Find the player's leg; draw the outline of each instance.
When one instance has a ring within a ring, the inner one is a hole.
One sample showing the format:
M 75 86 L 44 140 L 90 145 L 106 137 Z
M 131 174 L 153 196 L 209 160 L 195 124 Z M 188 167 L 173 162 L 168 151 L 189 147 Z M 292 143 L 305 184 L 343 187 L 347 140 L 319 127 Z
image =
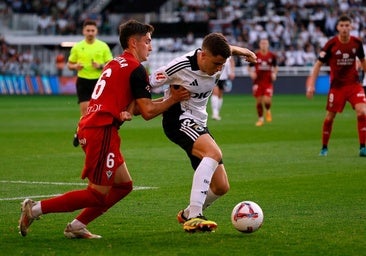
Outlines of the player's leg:
M 218 94 L 218 114 L 220 118 L 221 120 L 221 118 L 220 114 L 223 103 L 223 98 L 224 90 L 226 83 L 226 81 L 224 80 L 221 81 L 223 82 L 219 84 L 218 89 L 219 87 Z
M 358 135 L 360 147 L 359 155 L 362 157 L 366 157 L 366 149 L 365 145 L 366 141 L 366 104 L 364 103 L 359 103 L 355 105 L 355 109 L 357 117 L 357 123 Z
M 213 231 L 218 226 L 215 222 L 205 219 L 202 213 L 203 209 L 203 205 L 206 200 L 212 178 L 217 167 L 222 158 L 222 154 L 220 149 L 208 132 L 206 134 L 200 135 L 193 145 L 192 155 L 201 159 L 201 160 L 195 171 L 193 178 L 190 197 L 190 201 L 188 221 L 185 222 L 183 228 L 189 232 L 193 232 L 197 230 L 202 231 Z
M 328 145 L 330 138 L 332 130 L 334 118 L 336 117 L 336 112 L 333 112 L 327 111 L 326 116 L 323 122 L 322 131 L 322 148 L 319 154 L 321 156 L 327 156 L 328 152 Z
M 87 108 L 96 83 L 98 79 L 93 79 L 91 80 L 78 77 L 76 83 L 76 92 L 78 100 L 79 107 L 80 113 L 80 117 L 84 116 L 87 112 Z M 73 140 L 73 144 L 76 148 L 79 144 L 79 138 L 78 140 L 77 129 L 74 134 Z
M 203 210 L 204 210 L 220 197 L 224 195 L 229 191 L 230 187 L 224 164 L 219 164 L 214 173 L 211 180 L 210 187 L 208 191 L 206 199 L 203 205 Z
M 212 119 L 216 120 L 220 120 L 219 113 L 219 88 L 217 84 L 213 89 L 213 92 L 211 96 L 211 101 L 212 115 Z
M 115 183 L 110 187 L 103 186 L 97 185 L 92 185 L 95 189 L 99 191 L 105 195 L 104 202 L 102 206 L 98 207 L 89 207 L 84 209 L 72 222 L 68 224 L 64 232 L 64 235 L 69 238 L 99 238 L 102 236 L 95 235 L 90 233 L 86 228 L 89 223 L 103 214 L 114 205 L 121 200 L 131 192 L 133 188 L 132 184 L 132 180 L 125 163 L 124 163 L 116 169 L 116 171 L 114 179 Z
M 262 126 L 264 123 L 264 119 L 263 115 L 264 111 L 263 108 L 263 96 L 257 96 L 256 99 L 256 110 L 258 118 L 258 120 L 255 125 L 258 126 Z
M 266 115 L 265 116 L 266 122 L 271 122 L 272 120 L 272 115 L 271 111 L 272 101 L 273 90 L 273 86 L 269 86 L 266 90 L 265 95 L 263 97 L 263 104 L 266 111 Z
M 202 207 L 202 212 L 214 202 L 222 196 L 227 193 L 230 188 L 230 187 L 227 175 L 223 164 L 219 164 L 214 173 L 211 180 L 210 187 L 209 187 L 205 201 Z M 189 206 L 185 209 L 180 211 L 177 216 L 178 222 L 183 223 L 187 220 L 189 215 L 190 210 L 189 212 L 190 207 Z
M 96 207 L 86 207 L 66 228 L 64 232 L 65 236 L 72 238 L 76 237 L 87 238 L 82 235 L 89 223 L 104 213 L 115 204 L 130 193 L 132 190 L 132 180 L 120 149 L 120 138 L 116 127 L 111 126 L 99 129 L 88 129 L 80 131 L 81 138 L 85 137 L 88 144 L 82 145 L 86 153 L 86 166 L 84 169 L 83 176 L 87 175 L 88 178 L 91 184 L 90 186 L 104 195 L 103 205 Z M 90 136 L 97 138 L 91 141 Z M 96 179 L 95 177 L 101 177 L 100 179 Z M 88 131 L 92 130 L 92 134 Z
M 327 156 L 328 152 L 328 146 L 332 131 L 333 123 L 337 113 L 341 113 L 343 110 L 347 101 L 345 95 L 347 95 L 347 90 L 350 88 L 346 87 L 344 88 L 336 89 L 332 88 L 328 91 L 326 110 L 327 110 L 326 115 L 323 122 L 322 131 L 322 148 L 319 154 L 321 156 Z
M 83 190 L 77 190 L 68 192 L 62 195 L 36 202 L 30 199 L 25 199 L 22 204 L 21 212 L 21 216 L 19 220 L 19 228 L 22 236 L 26 236 L 28 231 L 29 227 L 35 219 L 38 219 L 40 215 L 49 213 L 66 212 L 70 212 L 87 207 L 99 207 L 103 205 L 104 199 L 104 195 L 89 186 Z
M 105 200 L 103 206 L 101 207 L 86 208 L 78 215 L 74 221 L 78 221 L 86 225 L 87 225 L 92 221 L 98 217 L 103 214 L 114 205 L 121 200 L 131 192 L 133 188 L 132 180 L 127 168 L 126 163 L 124 163 L 118 167 L 116 171 L 115 178 L 115 182 L 111 188 L 107 191 L 103 191 L 105 187 L 94 185 L 95 188 L 105 193 Z

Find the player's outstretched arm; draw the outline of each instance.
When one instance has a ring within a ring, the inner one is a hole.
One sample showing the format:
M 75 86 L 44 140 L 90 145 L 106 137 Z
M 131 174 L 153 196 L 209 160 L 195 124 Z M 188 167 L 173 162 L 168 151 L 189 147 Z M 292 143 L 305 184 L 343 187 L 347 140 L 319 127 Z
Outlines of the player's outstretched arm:
M 184 88 L 182 87 L 177 88 L 179 89 L 172 89 L 169 97 L 165 99 L 160 98 L 156 100 L 152 100 L 148 98 L 142 98 L 136 99 L 136 102 L 137 108 L 145 120 L 149 120 L 159 115 L 170 108 L 173 105 L 181 101 L 188 100 L 190 97 L 190 92 Z
M 256 63 L 257 59 L 257 57 L 255 53 L 250 50 L 249 49 L 237 46 L 230 45 L 230 47 L 232 55 L 234 55 L 243 56 L 245 60 L 251 63 Z
M 315 90 L 315 83 L 319 74 L 320 70 L 321 67 L 323 63 L 321 61 L 317 60 L 313 67 L 311 75 L 308 78 L 306 82 L 306 96 L 309 100 L 310 99 L 313 97 Z

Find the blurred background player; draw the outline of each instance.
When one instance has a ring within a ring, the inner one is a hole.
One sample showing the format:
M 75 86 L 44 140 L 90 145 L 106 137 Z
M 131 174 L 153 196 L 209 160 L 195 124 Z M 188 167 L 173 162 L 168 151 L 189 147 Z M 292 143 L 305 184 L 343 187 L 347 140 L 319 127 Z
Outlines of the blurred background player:
M 220 78 L 217 83 L 213 90 L 211 98 L 212 118 L 212 119 L 217 120 L 221 120 L 220 111 L 223 104 L 223 95 L 225 90 L 228 90 L 232 88 L 226 88 L 231 86 L 231 82 L 235 77 L 235 63 L 234 58 L 230 57 L 226 60 L 226 61 L 221 72 Z
M 76 43 L 71 49 L 67 65 L 68 68 L 77 72 L 76 90 L 81 117 L 86 114 L 88 105 L 95 85 L 102 72 L 104 65 L 113 58 L 109 46 L 104 42 L 96 38 L 98 31 L 96 21 L 92 20 L 85 20 L 83 24 L 83 28 L 82 32 L 84 36 L 83 40 Z M 74 135 L 73 144 L 75 147 L 79 145 L 78 139 L 76 133 Z
M 274 53 L 269 50 L 269 40 L 266 38 L 264 38 L 259 40 L 259 49 L 256 53 L 257 57 L 257 63 L 250 63 L 248 66 L 248 71 L 253 83 L 252 91 L 254 96 L 256 100 L 256 107 L 258 118 L 258 120 L 255 125 L 258 126 L 262 126 L 264 123 L 264 108 L 266 111 L 265 115 L 267 123 L 272 121 L 271 106 L 272 106 L 273 86 L 273 82 L 276 80 L 278 71 L 277 61 L 277 57 Z
M 318 59 L 314 65 L 312 73 L 307 82 L 307 86 L 306 97 L 312 98 L 315 91 L 315 83 L 319 74 L 321 66 L 326 62 L 330 67 L 330 89 L 328 93 L 325 118 L 323 122 L 322 133 L 322 148 L 319 154 L 321 156 L 327 156 L 328 152 L 328 145 L 332 130 L 333 124 L 336 114 L 342 112 L 347 101 L 351 104 L 356 113 L 357 119 L 357 124 L 359 143 L 360 144 L 359 155 L 366 158 L 366 150 L 365 146 L 366 138 L 366 103 L 365 92 L 361 85 L 359 75 L 356 67 L 357 57 L 364 72 L 366 71 L 366 64 L 365 55 L 362 42 L 359 38 L 350 35 L 352 28 L 352 21 L 350 17 L 343 15 L 338 18 L 336 26 L 338 34 L 327 41 L 319 54 Z

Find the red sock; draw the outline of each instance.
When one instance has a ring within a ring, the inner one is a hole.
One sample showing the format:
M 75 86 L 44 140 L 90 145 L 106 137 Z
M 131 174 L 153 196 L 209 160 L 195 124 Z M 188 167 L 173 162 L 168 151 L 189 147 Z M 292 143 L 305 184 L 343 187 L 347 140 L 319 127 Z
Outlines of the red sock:
M 359 141 L 360 145 L 364 145 L 366 142 L 366 117 L 365 115 L 361 115 L 357 117 L 358 133 L 359 137 Z
M 262 117 L 263 115 L 263 107 L 261 103 L 257 103 L 256 106 L 258 117 Z
M 78 220 L 84 224 L 86 225 L 104 213 L 115 204 L 125 197 L 126 196 L 131 192 L 133 188 L 132 184 L 132 180 L 131 182 L 124 183 L 117 186 L 113 186 L 110 191 L 107 195 L 105 199 L 105 203 L 103 207 L 96 207 L 92 208 L 90 207 L 83 210 L 76 218 Z
M 88 187 L 87 189 L 81 190 L 71 191 L 59 196 L 41 201 L 42 214 L 61 212 L 70 212 L 87 207 L 97 207 L 103 205 L 104 196 L 97 191 Z
M 266 110 L 270 110 L 271 104 L 272 103 L 265 103 L 265 108 Z
M 322 133 L 322 142 L 323 146 L 327 146 L 329 141 L 332 129 L 333 120 L 331 120 L 325 119 L 323 124 Z

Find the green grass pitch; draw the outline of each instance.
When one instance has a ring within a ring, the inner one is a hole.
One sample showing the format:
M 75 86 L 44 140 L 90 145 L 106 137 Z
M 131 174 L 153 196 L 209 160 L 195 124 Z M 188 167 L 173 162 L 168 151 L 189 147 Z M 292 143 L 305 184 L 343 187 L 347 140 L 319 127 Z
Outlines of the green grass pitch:
M 209 128 L 223 151 L 225 165 L 231 184 L 231 190 L 205 211 L 205 215 L 219 224 L 215 233 L 186 234 L 176 220 L 176 213 L 187 205 L 193 172 L 184 152 L 165 137 L 162 130 L 160 117 L 148 122 L 138 116 L 121 127 L 122 149 L 136 188 L 146 188 L 136 190 L 105 214 L 87 226 L 91 232 L 104 236 L 99 240 L 70 240 L 63 237 L 63 230 L 78 212 L 45 215 L 31 226 L 27 237 L 20 237 L 17 228 L 21 202 L 26 196 L 37 200 L 74 189 L 83 188 L 84 181 L 79 179 L 84 157 L 82 149 L 72 147 L 72 138 L 79 114 L 75 96 L 0 96 L 0 103 L 0 213 L 0 255 L 218 255 L 292 255 L 364 255 L 366 248 L 366 159 L 358 156 L 358 144 L 355 113 L 349 106 L 336 118 L 327 158 L 318 156 L 321 145 L 321 128 L 325 110 L 325 95 L 318 95 L 312 100 L 307 100 L 304 95 L 275 95 L 273 99 L 273 122 L 260 127 L 255 127 L 256 116 L 253 98 L 249 95 L 225 95 L 221 121 L 209 120 Z M 255 201 L 262 207 L 264 214 L 264 225 L 255 233 L 244 235 L 233 228 L 230 221 L 231 210 L 241 200 Z

